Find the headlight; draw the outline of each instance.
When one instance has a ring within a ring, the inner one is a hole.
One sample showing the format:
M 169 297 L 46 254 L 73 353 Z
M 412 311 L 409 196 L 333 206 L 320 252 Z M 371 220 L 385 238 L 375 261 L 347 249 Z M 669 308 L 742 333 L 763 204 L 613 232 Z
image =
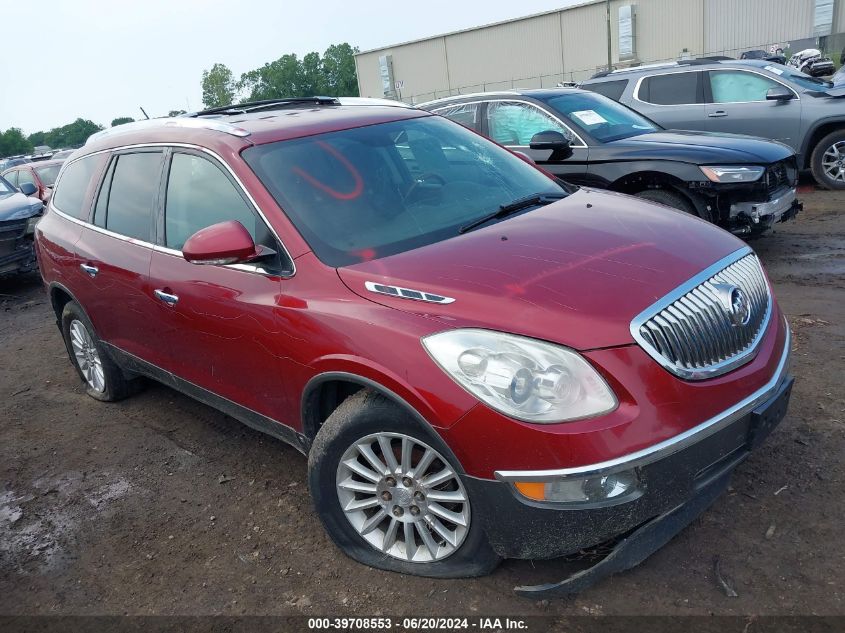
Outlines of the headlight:
M 422 338 L 423 345 L 442 369 L 459 384 L 485 403 L 504 414 L 524 421 L 540 423 L 552 423 L 597 416 L 613 410 L 617 405 L 616 397 L 602 378 L 585 359 L 575 352 L 563 347 L 519 336 L 480 329 L 457 329 Z
M 761 166 L 701 166 L 700 169 L 709 180 L 713 182 L 724 183 L 734 183 L 753 182 L 759 179 L 765 171 L 765 168 Z

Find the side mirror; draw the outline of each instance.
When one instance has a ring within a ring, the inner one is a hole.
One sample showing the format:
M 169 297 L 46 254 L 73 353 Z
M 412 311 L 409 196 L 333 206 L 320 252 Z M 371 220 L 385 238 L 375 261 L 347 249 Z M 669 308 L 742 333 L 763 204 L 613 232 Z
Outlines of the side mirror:
M 27 196 L 31 196 L 37 193 L 38 189 L 34 183 L 27 182 L 20 185 L 19 189 L 23 194 Z
M 549 161 L 560 161 L 565 160 L 571 157 L 573 153 L 569 140 L 565 135 L 560 132 L 552 130 L 547 130 L 535 134 L 531 139 L 529 146 L 533 150 L 552 150 L 552 154 L 548 158 Z
M 776 101 L 786 101 L 794 99 L 794 95 L 788 88 L 781 86 L 779 87 L 774 87 L 769 89 L 766 94 L 766 99 Z
M 260 252 L 246 228 L 238 221 L 230 220 L 207 227 L 196 232 L 185 243 L 182 249 L 183 257 L 188 261 L 195 264 L 218 265 L 241 263 L 249 261 L 259 256 Z

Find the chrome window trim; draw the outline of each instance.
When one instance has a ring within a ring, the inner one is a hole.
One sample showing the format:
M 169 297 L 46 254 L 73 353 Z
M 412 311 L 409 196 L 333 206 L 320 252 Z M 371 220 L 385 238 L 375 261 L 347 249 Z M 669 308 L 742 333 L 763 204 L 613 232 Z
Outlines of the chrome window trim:
M 758 353 L 760 344 L 768 329 L 773 308 L 773 301 L 770 288 L 768 293 L 766 311 L 757 334 L 746 350 L 729 359 L 705 368 L 688 369 L 677 366 L 666 359 L 640 335 L 640 328 L 644 323 L 695 288 L 743 257 L 754 253 L 750 247 L 744 246 L 710 266 L 648 307 L 633 319 L 630 325 L 630 331 L 633 338 L 642 349 L 665 369 L 674 375 L 686 380 L 703 380 L 721 375 L 751 361 Z
M 553 113 L 533 102 L 524 99 L 503 97 L 501 98 L 473 99 L 466 101 L 459 101 L 444 105 L 430 111 L 434 114 L 437 114 L 439 110 L 445 109 L 459 105 L 468 105 L 478 103 L 514 102 L 524 104 L 536 108 L 554 120 L 571 133 L 574 138 L 578 140 L 579 145 L 569 145 L 573 148 L 589 148 L 580 135 Z M 504 147 L 523 148 L 529 148 L 529 146 L 523 145 L 508 145 Z
M 543 482 L 566 478 L 578 478 L 602 475 L 643 466 L 663 459 L 704 439 L 723 429 L 747 414 L 777 391 L 786 375 L 791 351 L 791 334 L 788 323 L 784 317 L 784 345 L 778 365 L 771 379 L 764 385 L 731 407 L 707 420 L 679 434 L 653 445 L 632 453 L 602 462 L 576 467 L 547 470 L 509 470 L 495 471 L 494 476 L 501 481 L 528 481 Z
M 703 101 L 699 103 L 669 104 L 656 104 L 639 98 L 639 93 L 641 84 L 646 78 L 683 73 L 701 73 L 733 71 L 738 72 L 744 72 L 758 75 L 777 83 L 789 90 L 794 94 L 796 100 L 801 101 L 800 95 L 789 85 L 771 76 L 756 70 L 742 68 L 726 67 L 724 68 L 700 69 L 691 70 L 689 69 L 682 69 L 658 73 L 646 74 L 638 78 L 632 93 L 632 99 L 644 104 L 655 107 L 673 107 L 697 105 L 707 106 L 708 105 L 723 105 L 753 103 L 768 103 L 768 100 L 745 101 L 739 102 L 725 102 Z
M 292 267 L 290 274 L 280 274 L 276 276 L 288 279 L 296 275 L 296 263 L 284 243 L 255 200 L 237 175 L 223 158 L 215 152 L 209 149 L 198 145 L 187 143 L 175 143 L 157 142 L 150 143 L 126 145 L 96 151 L 74 159 L 64 164 L 56 181 L 58 185 L 67 165 L 82 159 L 100 154 L 147 148 L 182 148 L 194 150 L 207 154 L 213 158 L 224 167 L 241 191 L 247 198 L 255 211 L 281 246 Z M 53 204 L 54 197 L 52 195 L 49 208 L 53 210 L 66 219 L 109 236 L 152 249 L 161 252 L 182 256 L 182 252 L 119 234 L 98 226 L 90 222 L 75 218 L 64 212 Z M 238 266 L 237 270 L 246 270 L 240 267 L 250 265 L 228 265 L 227 267 Z M 247 272 L 258 272 L 259 267 L 255 266 L 256 271 L 247 270 Z

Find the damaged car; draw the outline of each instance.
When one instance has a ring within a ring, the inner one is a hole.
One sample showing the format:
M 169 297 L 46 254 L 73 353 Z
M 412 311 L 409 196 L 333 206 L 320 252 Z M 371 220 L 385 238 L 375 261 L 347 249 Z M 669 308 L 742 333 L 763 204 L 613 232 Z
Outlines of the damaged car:
M 159 381 L 297 448 L 307 458 L 307 478 L 316 513 L 337 548 L 361 563 L 396 572 L 440 578 L 486 575 L 504 558 L 553 558 L 601 545 L 612 553 L 586 571 L 552 585 L 519 589 L 531 596 L 569 593 L 639 563 L 690 523 L 726 490 L 732 473 L 784 418 L 794 380 L 789 372 L 790 330 L 758 258 L 743 241 L 709 223 L 643 199 L 593 189 L 569 187 L 499 145 L 447 119 L 415 108 L 345 105 L 332 98 L 293 98 L 225 106 L 187 116 L 121 125 L 97 134 L 63 166 L 45 216 L 36 227 L 40 269 L 69 358 L 88 396 L 101 401 L 119 400 L 136 392 L 144 378 Z
M 31 272 L 37 268 L 36 256 L 33 241 L 35 226 L 41 217 L 44 206 L 40 200 L 30 197 L 38 191 L 33 183 L 24 183 L 19 190 L 5 179 L 0 176 L 0 276 Z
M 529 158 L 544 169 L 570 183 L 624 193 L 675 208 L 705 219 L 744 237 L 758 237 L 775 224 L 793 219 L 802 208 L 796 197 L 798 173 L 795 152 L 784 144 L 736 135 L 667 130 L 633 110 L 599 93 L 576 89 L 541 89 L 464 95 L 422 104 L 421 108 L 452 119 Z

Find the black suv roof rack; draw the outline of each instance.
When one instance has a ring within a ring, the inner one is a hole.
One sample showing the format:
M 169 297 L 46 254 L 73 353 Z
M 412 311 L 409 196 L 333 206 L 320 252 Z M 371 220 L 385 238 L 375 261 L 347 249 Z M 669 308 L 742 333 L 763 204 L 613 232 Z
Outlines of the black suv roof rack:
M 288 106 L 305 105 L 328 106 L 336 106 L 341 105 L 340 101 L 334 97 L 320 96 L 297 97 L 261 100 L 217 107 L 187 114 L 182 116 L 195 117 L 232 114 L 245 114 L 258 111 L 283 108 Z
M 690 66 L 711 64 L 722 61 L 727 61 L 735 59 L 725 56 L 714 55 L 691 59 L 680 60 L 668 62 L 651 64 L 646 64 L 638 66 L 633 66 L 617 69 L 601 71 L 596 73 L 589 78 L 594 79 L 632 72 L 652 69 L 682 66 Z

